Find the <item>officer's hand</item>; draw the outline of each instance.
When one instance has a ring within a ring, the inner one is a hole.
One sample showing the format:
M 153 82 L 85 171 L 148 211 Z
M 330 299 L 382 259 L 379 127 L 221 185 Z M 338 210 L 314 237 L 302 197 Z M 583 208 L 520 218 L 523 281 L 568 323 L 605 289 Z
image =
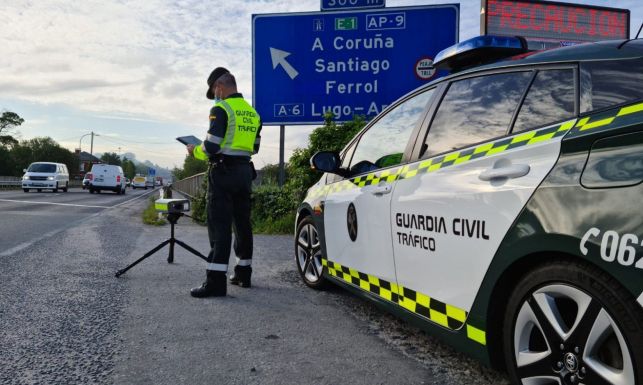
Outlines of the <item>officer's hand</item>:
M 193 156 L 194 147 L 196 147 L 192 144 L 189 144 L 186 146 L 188 154 L 191 156 Z

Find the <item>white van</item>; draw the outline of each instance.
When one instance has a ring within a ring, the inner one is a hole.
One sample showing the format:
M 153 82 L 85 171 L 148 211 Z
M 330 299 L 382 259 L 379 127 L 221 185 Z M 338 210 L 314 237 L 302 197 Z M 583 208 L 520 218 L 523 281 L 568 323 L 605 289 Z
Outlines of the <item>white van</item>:
M 51 189 L 57 193 L 59 188 L 66 192 L 68 191 L 69 183 L 69 173 L 66 165 L 61 163 L 43 162 L 35 162 L 30 164 L 29 168 L 23 170 L 25 173 L 22 179 L 22 187 L 24 192 L 28 192 L 32 189 L 36 189 L 38 191 L 45 189 Z
M 90 193 L 98 192 L 99 194 L 101 190 L 107 190 L 116 192 L 118 194 L 124 194 L 126 189 L 126 179 L 121 166 L 102 164 L 93 164 L 91 171 L 93 178 L 89 185 L 89 189 Z

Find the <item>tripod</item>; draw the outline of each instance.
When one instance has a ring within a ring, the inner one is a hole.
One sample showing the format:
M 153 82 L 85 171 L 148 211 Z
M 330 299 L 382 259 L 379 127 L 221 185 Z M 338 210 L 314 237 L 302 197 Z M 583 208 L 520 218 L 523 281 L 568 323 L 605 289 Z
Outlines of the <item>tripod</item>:
M 180 217 L 189 215 L 182 213 L 168 213 L 167 218 L 171 225 L 171 237 L 158 245 L 140 258 L 123 269 L 116 272 L 115 277 L 119 277 L 132 268 L 161 249 L 166 245 L 169 244 L 169 254 L 167 260 L 168 263 L 173 263 L 174 259 L 174 245 L 177 244 L 193 254 L 207 261 L 207 258 L 198 251 L 174 237 L 174 227 Z

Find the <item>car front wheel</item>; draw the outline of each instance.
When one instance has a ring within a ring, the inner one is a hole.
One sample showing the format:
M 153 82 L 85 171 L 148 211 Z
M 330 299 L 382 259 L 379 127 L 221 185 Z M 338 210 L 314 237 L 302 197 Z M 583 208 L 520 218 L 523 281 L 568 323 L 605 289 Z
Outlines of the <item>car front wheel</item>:
M 525 276 L 511 295 L 504 320 L 503 337 L 506 364 L 513 383 L 527 385 L 543 384 L 572 385 L 586 384 L 609 385 L 643 385 L 643 374 L 641 370 L 643 363 L 643 312 L 634 299 L 618 282 L 595 267 L 577 263 L 565 263 L 561 262 L 538 268 Z
M 295 255 L 297 267 L 300 275 L 306 285 L 316 289 L 322 289 L 326 284 L 326 280 L 323 273 L 322 254 L 321 245 L 318 231 L 311 216 L 308 216 L 301 221 L 297 227 L 295 242 Z

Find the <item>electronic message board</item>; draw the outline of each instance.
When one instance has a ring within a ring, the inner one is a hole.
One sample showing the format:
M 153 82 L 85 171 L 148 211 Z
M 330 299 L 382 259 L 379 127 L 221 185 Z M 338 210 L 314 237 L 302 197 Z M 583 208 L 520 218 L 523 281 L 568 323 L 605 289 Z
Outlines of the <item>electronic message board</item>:
M 530 49 L 544 49 L 595 41 L 621 39 L 629 39 L 630 19 L 630 11 L 626 9 L 621 9 L 556 2 L 531 0 L 482 0 L 481 19 L 481 34 L 509 36 L 522 36 L 527 39 Z

